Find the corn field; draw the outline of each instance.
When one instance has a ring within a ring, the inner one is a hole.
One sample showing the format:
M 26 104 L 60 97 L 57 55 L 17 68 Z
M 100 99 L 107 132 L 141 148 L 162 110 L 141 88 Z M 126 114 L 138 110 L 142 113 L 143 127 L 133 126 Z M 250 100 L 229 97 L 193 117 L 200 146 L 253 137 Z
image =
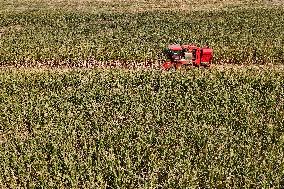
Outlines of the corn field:
M 40 66 L 45 65 L 54 67 L 58 66 L 79 67 L 98 64 L 96 62 L 117 62 L 124 65 L 135 65 L 139 62 L 152 65 L 156 65 L 163 60 L 162 51 L 170 43 L 195 43 L 201 46 L 208 44 L 214 49 L 214 64 L 228 63 L 245 64 L 279 64 L 283 63 L 284 31 L 284 10 L 283 6 L 261 6 L 252 8 L 230 8 L 210 11 L 186 10 L 182 11 L 157 9 L 133 13 L 128 11 L 124 12 L 114 11 L 103 11 L 97 12 L 54 9 L 37 9 L 21 11 L 3 11 L 0 15 L 0 66 Z
M 191 0 L 148 0 L 124 0 L 49 0 L 0 0 L 0 188 L 185 188 L 284 188 L 284 69 L 283 65 L 284 13 L 282 1 L 212 0 L 195 1 Z M 210 69 L 197 68 L 188 70 L 162 71 L 159 66 L 163 61 L 162 50 L 171 43 L 196 43 L 202 45 L 209 44 L 214 50 L 214 62 Z
M 237 71 L 231 69 L 222 71 L 217 70 L 194 70 L 190 72 L 176 72 L 162 73 L 158 71 L 84 70 L 56 71 L 1 71 L 0 78 L 1 138 L 1 172 L 0 180 L 3 187 L 58 187 L 63 188 L 78 187 L 142 188 L 184 188 L 188 186 L 206 188 L 240 188 L 267 188 L 283 186 L 283 158 L 284 132 L 283 128 L 284 104 L 283 71 L 260 70 L 256 69 Z

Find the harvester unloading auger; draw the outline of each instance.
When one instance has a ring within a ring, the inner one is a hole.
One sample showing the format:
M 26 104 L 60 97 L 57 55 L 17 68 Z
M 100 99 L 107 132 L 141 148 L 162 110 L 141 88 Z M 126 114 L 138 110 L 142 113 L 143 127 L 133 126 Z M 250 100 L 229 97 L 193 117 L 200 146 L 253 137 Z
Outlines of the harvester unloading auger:
M 213 57 L 213 49 L 212 49 L 207 46 L 206 46 L 202 48 L 198 47 L 195 45 L 169 45 L 165 52 L 167 59 L 162 65 L 163 69 L 167 70 L 174 69 L 178 69 L 182 67 L 186 67 L 193 66 L 197 67 L 201 66 L 206 67 L 210 67 Z

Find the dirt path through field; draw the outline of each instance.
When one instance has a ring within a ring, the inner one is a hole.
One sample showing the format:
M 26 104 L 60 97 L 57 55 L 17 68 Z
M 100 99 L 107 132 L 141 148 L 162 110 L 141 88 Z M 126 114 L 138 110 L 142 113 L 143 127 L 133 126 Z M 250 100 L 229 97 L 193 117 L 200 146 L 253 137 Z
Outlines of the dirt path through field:
M 125 64 L 116 64 L 112 62 L 113 63 L 105 63 L 88 65 L 74 66 L 63 65 L 59 66 L 44 65 L 30 66 L 0 66 L 0 71 L 6 71 L 10 70 L 15 71 L 25 71 L 30 72 L 28 71 L 37 72 L 51 71 L 58 72 L 62 72 L 78 70 L 94 70 L 92 69 L 109 70 L 113 69 L 118 70 L 130 71 L 153 70 L 163 70 L 161 67 L 161 63 L 157 64 L 151 64 L 143 63 L 127 65 Z M 275 65 L 271 64 L 263 65 L 258 65 L 254 64 L 250 65 L 225 64 L 224 64 L 213 64 L 208 68 L 202 68 L 190 67 L 190 69 L 195 69 L 214 70 L 225 71 L 229 70 L 238 71 L 243 71 L 252 69 L 257 70 L 267 70 L 284 72 L 284 65 Z

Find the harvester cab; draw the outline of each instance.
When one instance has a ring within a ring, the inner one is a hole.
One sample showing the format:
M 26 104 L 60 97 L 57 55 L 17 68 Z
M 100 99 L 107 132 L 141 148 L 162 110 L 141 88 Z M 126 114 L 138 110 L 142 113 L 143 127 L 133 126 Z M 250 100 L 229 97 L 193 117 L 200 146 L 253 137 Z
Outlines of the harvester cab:
M 181 46 L 179 45 L 170 45 L 166 51 L 167 59 L 173 61 L 173 62 L 177 61 L 181 59 L 183 55 L 183 50 Z
M 167 59 L 162 65 L 162 67 L 166 70 L 172 69 L 177 69 L 182 67 L 186 67 L 193 66 L 197 67 L 201 66 L 208 67 L 210 66 L 213 58 L 213 49 L 212 49 L 207 46 L 201 48 L 194 45 L 169 45 L 165 52 Z

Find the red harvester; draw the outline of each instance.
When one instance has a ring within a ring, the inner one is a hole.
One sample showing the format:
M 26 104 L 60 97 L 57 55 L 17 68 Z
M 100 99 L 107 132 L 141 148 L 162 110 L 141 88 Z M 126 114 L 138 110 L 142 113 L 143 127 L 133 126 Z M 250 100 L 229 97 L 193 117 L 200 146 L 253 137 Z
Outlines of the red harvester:
M 213 58 L 213 49 L 212 49 L 207 46 L 206 46 L 202 48 L 198 47 L 195 45 L 169 45 L 165 52 L 167 59 L 162 65 L 162 67 L 166 70 L 173 69 L 177 69 L 183 67 L 193 66 L 197 67 L 201 66 L 208 67 L 210 66 Z

